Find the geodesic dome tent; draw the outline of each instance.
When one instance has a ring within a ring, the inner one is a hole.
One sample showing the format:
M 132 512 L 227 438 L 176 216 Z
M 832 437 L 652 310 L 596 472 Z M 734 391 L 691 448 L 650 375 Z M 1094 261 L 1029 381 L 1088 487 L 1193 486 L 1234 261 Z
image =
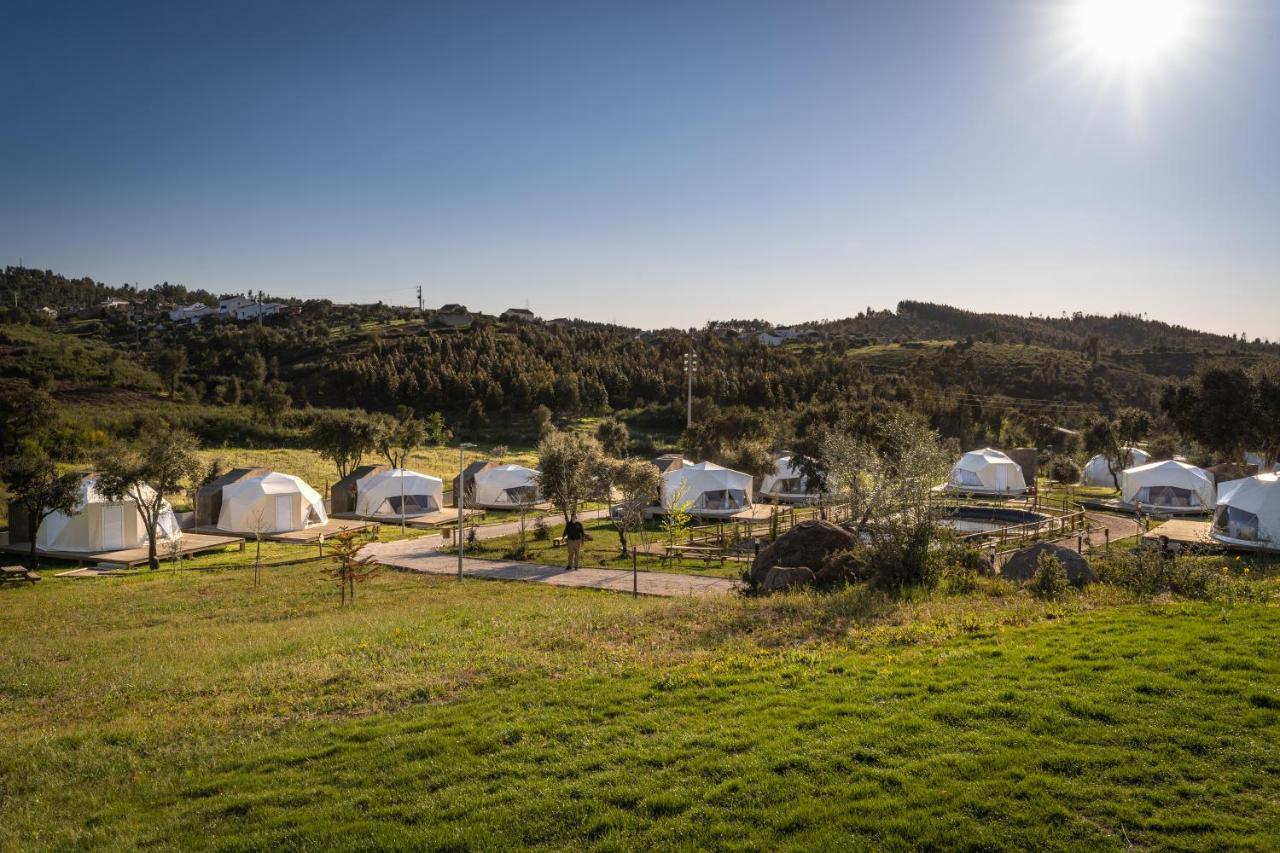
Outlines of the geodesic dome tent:
M 1192 465 L 1174 460 L 1167 460 L 1134 467 L 1124 470 L 1121 479 L 1122 502 L 1133 505 L 1141 503 L 1144 508 L 1155 510 L 1177 510 L 1188 511 L 1211 510 L 1216 504 L 1216 487 L 1212 476 L 1204 470 Z
M 732 515 L 751 506 L 752 502 L 753 481 L 750 475 L 707 462 L 695 464 L 685 464 L 663 474 L 661 507 L 665 510 L 675 504 L 677 497 L 690 504 L 690 512 L 695 515 L 713 516 Z
M 1112 475 L 1111 460 L 1104 454 L 1099 454 L 1092 457 L 1085 465 L 1082 474 L 1082 484 L 1088 486 L 1115 488 L 1116 480 Z M 1140 466 L 1148 463 L 1150 459 L 1149 454 L 1139 448 L 1125 448 L 1128 452 L 1130 461 L 1129 467 Z M 1123 466 L 1115 469 L 1117 477 L 1123 472 Z
M 312 488 L 298 477 L 273 471 L 268 471 L 227 484 L 222 487 L 221 505 L 216 526 L 222 530 L 244 533 L 284 533 L 327 523 L 328 519 L 321 496 Z
M 404 469 L 389 469 L 375 472 L 358 480 L 356 484 L 356 514 L 365 517 L 410 517 L 438 511 L 443 508 L 443 481 L 439 478 Z
M 788 454 L 780 456 L 776 461 L 773 472 L 763 476 L 759 496 L 768 496 L 787 501 L 807 500 L 816 496 L 817 492 L 811 485 L 809 481 L 795 465 L 793 456 Z
M 138 508 L 137 497 L 148 503 L 155 498 L 155 491 L 141 482 L 129 490 L 137 496 L 127 496 L 119 501 L 110 501 L 97 489 L 97 478 L 87 474 L 81 481 L 75 510 L 70 515 L 57 512 L 45 518 L 37 533 L 37 548 L 48 551 L 89 552 L 115 551 L 147 546 L 148 536 L 142 515 Z M 181 530 L 169 502 L 163 500 L 157 526 L 157 538 L 163 542 L 181 538 Z
M 1280 478 L 1272 472 L 1224 484 L 1219 495 L 1210 536 L 1223 544 L 1280 551 Z
M 510 508 L 533 505 L 540 501 L 538 482 L 540 475 L 538 471 L 514 464 L 506 464 L 481 470 L 474 475 L 474 496 L 472 500 L 475 506 L 486 508 Z
M 953 468 L 945 489 L 952 492 L 980 495 L 1020 495 L 1028 491 L 1021 466 L 1005 454 L 990 447 L 965 453 Z

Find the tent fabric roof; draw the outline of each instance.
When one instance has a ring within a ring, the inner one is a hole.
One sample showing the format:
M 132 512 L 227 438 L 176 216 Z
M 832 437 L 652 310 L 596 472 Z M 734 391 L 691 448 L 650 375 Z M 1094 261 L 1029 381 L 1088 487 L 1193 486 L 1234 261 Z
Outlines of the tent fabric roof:
M 93 474 L 84 474 L 79 482 L 75 506 L 71 514 L 55 512 L 45 518 L 37 531 L 37 546 L 51 550 L 84 551 L 102 550 L 94 539 L 100 538 L 100 531 L 96 534 L 86 514 L 93 506 L 128 505 L 138 517 L 136 527 L 140 534 L 136 540 L 123 542 L 124 547 L 130 548 L 145 544 L 147 536 L 137 508 L 137 496 L 147 503 L 154 499 L 156 492 L 145 483 L 138 483 L 119 501 L 111 501 L 98 489 L 98 477 Z M 182 532 L 169 501 L 163 500 L 157 526 L 157 536 L 164 540 L 181 539 Z
M 1108 458 L 1105 454 L 1097 454 L 1090 459 L 1084 467 L 1082 474 L 1082 483 L 1086 485 L 1115 488 L 1115 482 L 1112 476 Z M 1149 463 L 1150 458 L 1148 453 L 1138 448 L 1125 448 L 1129 453 L 1134 467 Z M 1122 470 L 1116 470 L 1116 475 L 1122 474 Z
M 1132 467 L 1124 471 L 1121 478 L 1122 501 L 1132 504 L 1142 499 L 1140 493 L 1144 489 L 1175 488 L 1195 494 L 1203 508 L 1213 508 L 1216 502 L 1216 488 L 1212 476 L 1201 468 L 1175 460 L 1165 460 Z M 1154 506 L 1160 506 L 1165 504 L 1144 502 Z
M 751 503 L 753 480 L 750 475 L 709 462 L 687 464 L 679 468 L 667 471 L 663 476 L 662 502 L 663 506 L 671 506 L 682 484 L 686 484 L 683 499 L 692 502 L 695 507 L 699 507 L 700 496 L 708 492 L 726 491 L 730 490 L 744 492 L 746 506 Z
M 262 532 L 285 532 L 292 529 L 301 529 L 312 524 L 322 524 L 328 521 L 321 496 L 312 487 L 296 476 L 273 471 L 268 471 L 257 476 L 236 481 L 223 487 L 222 505 L 217 525 L 220 529 L 243 532 L 255 530 L 259 514 L 266 525 Z M 299 495 L 299 514 L 294 517 L 291 527 L 282 528 L 276 507 L 266 510 L 265 501 L 272 496 Z
M 1217 510 L 1211 534 L 1217 541 L 1246 542 L 1253 546 L 1280 550 L 1280 477 L 1273 473 L 1266 473 L 1224 484 L 1218 497 Z M 1242 523 L 1250 529 L 1243 536 L 1240 527 Z M 1237 513 L 1247 514 L 1241 518 Z
M 400 497 L 426 497 L 434 501 L 434 509 L 441 509 L 443 497 L 443 481 L 439 478 L 404 469 L 386 469 L 375 471 L 357 481 L 357 514 L 368 516 L 380 514 L 388 500 L 398 505 Z M 434 510 L 418 501 L 418 512 L 428 512 Z M 393 509 L 391 514 L 399 514 Z
M 474 503 L 485 506 L 518 505 L 527 501 L 526 496 L 514 500 L 509 490 L 537 488 L 540 471 L 513 464 L 506 464 L 488 468 L 476 473 L 474 480 Z
M 808 482 L 804 475 L 795 465 L 791 455 L 783 455 L 776 460 L 773 472 L 763 477 L 760 491 L 762 495 L 771 494 L 777 491 L 781 493 L 803 493 L 808 491 Z M 799 480 L 799 490 L 784 490 L 780 485 L 787 480 Z
M 965 453 L 954 466 L 947 485 L 951 490 L 978 493 L 1013 494 L 1025 492 L 1027 487 L 1021 466 L 1003 452 L 990 448 L 983 448 Z

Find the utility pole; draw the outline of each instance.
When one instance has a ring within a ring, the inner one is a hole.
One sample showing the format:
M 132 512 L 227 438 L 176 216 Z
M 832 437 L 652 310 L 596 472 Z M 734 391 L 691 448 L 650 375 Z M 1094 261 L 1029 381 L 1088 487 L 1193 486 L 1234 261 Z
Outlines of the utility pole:
M 698 359 L 696 353 L 691 350 L 684 355 L 684 370 L 687 376 L 687 420 L 686 429 L 691 428 L 692 422 L 692 396 L 693 378 L 698 368 Z

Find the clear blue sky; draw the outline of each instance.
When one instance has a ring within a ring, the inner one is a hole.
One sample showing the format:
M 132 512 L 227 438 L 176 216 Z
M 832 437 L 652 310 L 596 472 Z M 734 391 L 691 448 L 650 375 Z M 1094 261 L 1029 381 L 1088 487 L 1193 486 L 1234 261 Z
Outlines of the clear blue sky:
M 173 281 L 226 293 L 259 288 L 285 295 L 409 303 L 422 283 L 429 306 L 456 300 L 490 312 L 527 303 L 543 316 L 572 315 L 639 325 L 697 325 L 709 318 L 761 316 L 780 322 L 844 316 L 910 298 L 1022 313 L 1137 311 L 1198 327 L 1275 338 L 1280 305 L 1280 2 L 1219 0 L 1197 25 L 1194 39 L 1142 77 L 1140 95 L 1065 52 L 1063 0 L 885 0 L 881 2 L 285 3 L 10 3 L 1 18 L 0 259 L 118 283 Z

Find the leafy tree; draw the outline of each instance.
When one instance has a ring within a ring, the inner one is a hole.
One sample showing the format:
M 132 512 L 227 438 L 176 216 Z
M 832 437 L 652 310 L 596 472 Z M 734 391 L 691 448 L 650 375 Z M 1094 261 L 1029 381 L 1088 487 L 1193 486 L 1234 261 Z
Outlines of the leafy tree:
M 1255 402 L 1251 377 L 1243 368 L 1229 365 L 1212 365 L 1200 371 L 1194 378 L 1166 386 L 1160 394 L 1160 407 L 1184 437 L 1198 442 L 1225 459 L 1240 460 L 1250 439 L 1255 421 Z
M 596 430 L 596 437 L 606 453 L 616 458 L 622 458 L 627 455 L 630 439 L 628 428 L 623 422 L 615 418 L 607 418 L 600 421 Z
M 136 504 L 148 536 L 148 563 L 152 569 L 158 568 L 157 547 L 157 531 L 166 496 L 178 493 L 186 481 L 195 481 L 204 472 L 195 451 L 197 440 L 189 433 L 161 424 L 148 426 L 139 442 L 131 445 L 118 445 L 102 455 L 97 464 L 98 471 L 97 488 L 109 501 L 130 500 Z
M 255 397 L 254 408 L 266 423 L 278 423 L 280 419 L 292 407 L 292 400 L 284 383 L 278 380 L 272 380 L 265 383 L 262 388 Z
M 181 347 L 166 347 L 155 354 L 154 361 L 154 369 L 163 381 L 171 399 L 175 396 L 181 377 L 188 365 L 188 358 L 187 351 Z
M 417 449 L 429 443 L 438 443 L 442 440 L 443 424 L 438 412 L 432 420 L 423 420 L 416 417 L 412 408 L 404 405 L 397 407 L 395 414 L 391 416 L 384 415 L 377 418 L 377 448 L 392 468 L 404 468 L 410 455 Z
M 310 444 L 322 457 L 334 463 L 340 479 L 344 478 L 360 465 L 365 455 L 375 449 L 378 435 L 377 426 L 373 420 L 363 414 L 347 413 L 332 413 L 317 419 L 309 435 Z
M 39 448 L 29 443 L 18 453 L 0 461 L 0 481 L 4 482 L 12 499 L 23 509 L 27 522 L 26 536 L 30 545 L 29 558 L 35 566 L 37 558 L 37 538 L 39 527 L 47 517 L 56 512 L 71 514 L 76 507 L 80 477 L 74 474 L 59 474 L 55 463 Z
M 16 451 L 24 440 L 34 440 L 43 435 L 56 420 L 57 413 L 54 401 L 47 392 L 34 388 L 28 382 L 0 380 L 0 453 L 8 454 Z
M 693 504 L 687 497 L 687 482 L 682 482 L 668 502 L 661 519 L 661 526 L 670 547 L 685 539 L 692 524 L 693 519 L 691 511 Z
M 1264 467 L 1269 470 L 1280 457 L 1280 361 L 1270 360 L 1261 364 L 1253 371 L 1253 379 L 1256 414 L 1253 420 L 1256 446 L 1264 455 Z
M 578 432 L 563 432 L 555 431 L 544 436 L 538 446 L 539 467 L 541 472 L 539 482 L 541 493 L 563 516 L 566 523 L 577 515 L 579 505 L 585 500 L 600 496 L 602 478 L 607 468 L 606 459 L 598 441 L 594 437 Z
M 934 431 L 904 412 L 894 411 L 880 423 L 874 440 L 839 432 L 829 433 L 823 445 L 823 461 L 829 487 L 848 500 L 855 532 L 870 542 L 871 564 L 878 585 L 897 591 L 914 586 L 930 586 L 937 582 L 938 566 L 930 547 L 936 528 L 931 489 L 946 478 L 951 457 Z
M 615 522 L 618 530 L 621 549 L 625 554 L 627 548 L 627 534 L 644 531 L 644 510 L 650 506 L 658 495 L 662 484 L 661 475 L 656 466 L 644 459 L 626 459 L 615 462 L 611 467 L 610 479 L 620 498 L 615 506 L 616 518 Z
M 729 449 L 723 456 L 725 465 L 758 479 L 770 474 L 775 470 L 776 464 L 768 445 L 762 442 L 749 440 L 740 442 Z
M 1119 411 L 1114 418 L 1099 417 L 1094 420 L 1085 434 L 1085 445 L 1088 451 L 1105 456 L 1116 489 L 1120 489 L 1119 474 L 1133 465 L 1133 449 L 1151 429 L 1151 417 L 1144 411 L 1134 408 L 1126 408 Z

